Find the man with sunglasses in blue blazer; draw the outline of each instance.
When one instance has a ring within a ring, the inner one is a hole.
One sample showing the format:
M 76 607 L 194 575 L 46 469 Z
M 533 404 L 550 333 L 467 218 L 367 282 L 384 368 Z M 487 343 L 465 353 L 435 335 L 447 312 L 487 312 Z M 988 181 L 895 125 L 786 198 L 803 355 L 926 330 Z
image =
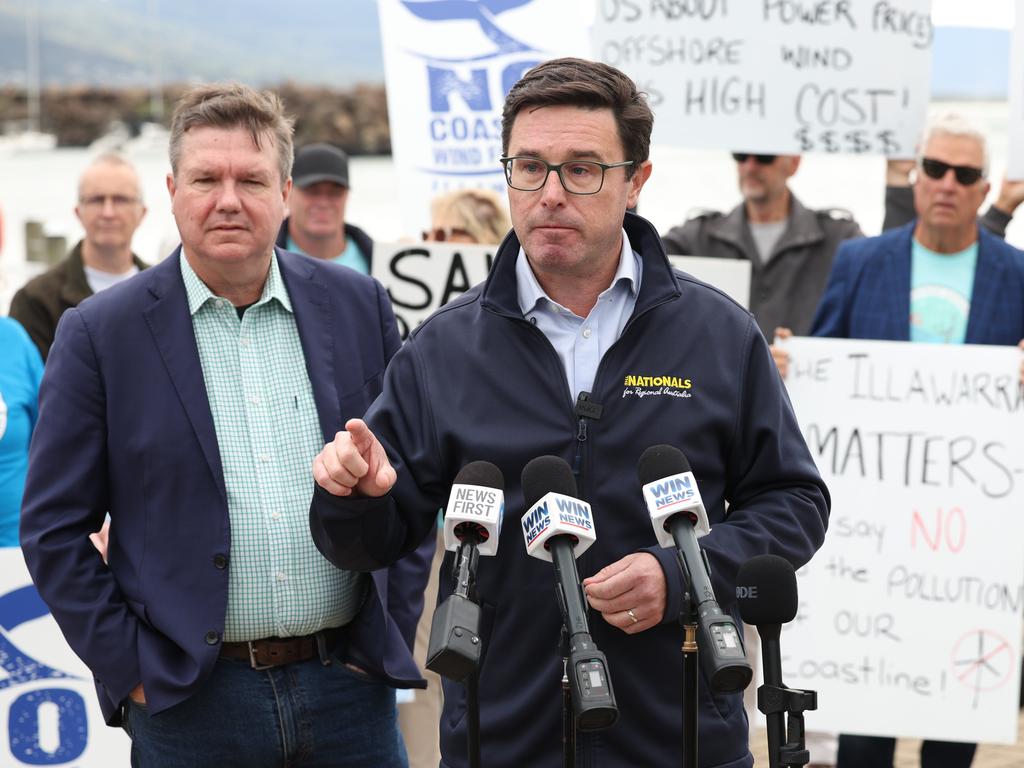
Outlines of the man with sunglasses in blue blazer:
M 984 136 L 958 115 L 944 115 L 929 123 L 920 142 L 914 190 L 915 221 L 876 237 L 847 242 L 839 248 L 829 281 L 812 324 L 812 336 L 922 342 L 1024 345 L 1024 254 L 978 224 L 978 211 L 989 190 L 987 145 Z M 844 735 L 840 737 L 837 768 L 891 768 L 895 738 Z M 924 741 L 921 751 L 921 768 L 968 768 L 973 760 L 976 744 Z

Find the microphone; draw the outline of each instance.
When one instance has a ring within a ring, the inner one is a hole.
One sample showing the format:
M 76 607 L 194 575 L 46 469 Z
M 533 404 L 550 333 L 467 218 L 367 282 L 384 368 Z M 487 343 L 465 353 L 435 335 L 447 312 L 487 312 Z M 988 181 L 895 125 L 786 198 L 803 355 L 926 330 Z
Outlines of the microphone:
M 457 551 L 463 541 L 470 541 L 475 544 L 479 555 L 492 556 L 496 554 L 499 536 L 504 514 L 503 477 L 501 471 L 490 462 L 476 461 L 465 466 L 456 477 L 444 515 L 443 538 L 446 551 Z
M 815 692 L 784 688 L 782 680 L 780 642 L 781 625 L 794 619 L 798 609 L 797 583 L 793 566 L 784 558 L 768 554 L 755 557 L 743 564 L 738 572 L 736 592 L 741 618 L 748 624 L 756 626 L 761 639 L 765 683 L 758 690 L 758 709 L 766 715 L 770 766 L 802 766 L 809 762 L 810 757 L 804 746 L 803 711 L 817 709 Z M 784 742 L 787 732 L 784 712 L 789 712 L 788 742 Z
M 597 647 L 590 635 L 585 598 L 576 567 L 575 558 L 589 547 L 596 538 L 590 505 L 576 498 L 577 490 L 572 470 L 564 460 L 555 456 L 541 456 L 529 461 L 522 471 L 522 486 L 527 509 L 521 520 L 527 551 L 530 556 L 551 562 L 554 566 L 559 606 L 568 637 L 568 675 L 577 727 L 581 730 L 595 730 L 611 726 L 617 719 L 618 713 L 605 656 Z
M 645 450 L 638 463 L 638 473 L 656 537 L 661 547 L 676 547 L 691 601 L 696 611 L 699 636 L 700 658 L 712 689 L 720 693 L 737 693 L 748 686 L 752 678 L 752 669 L 745 656 L 741 633 L 732 617 L 722 610 L 715 598 L 706 554 L 696 540 L 710 531 L 706 512 L 688 461 L 680 450 L 670 445 L 657 445 Z
M 446 550 L 457 552 L 453 569 L 455 582 L 454 592 L 436 609 L 431 625 L 426 667 L 444 677 L 457 681 L 463 680 L 478 668 L 481 654 L 481 641 L 479 635 L 480 609 L 475 600 L 476 567 L 480 555 L 494 555 L 497 549 L 504 508 L 504 480 L 501 472 L 492 462 L 476 461 L 464 466 L 456 476 L 444 517 L 443 536 Z

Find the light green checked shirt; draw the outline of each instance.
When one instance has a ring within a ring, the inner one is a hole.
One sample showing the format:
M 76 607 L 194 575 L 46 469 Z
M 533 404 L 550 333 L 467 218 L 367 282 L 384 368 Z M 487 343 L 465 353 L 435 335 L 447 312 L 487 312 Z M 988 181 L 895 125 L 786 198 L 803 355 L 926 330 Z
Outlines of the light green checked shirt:
M 261 298 L 240 317 L 231 302 L 212 293 L 181 255 L 180 264 L 217 439 L 227 495 L 231 535 L 228 600 L 224 638 L 227 642 L 305 635 L 349 622 L 360 608 L 366 586 L 360 574 L 338 570 L 320 555 L 311 538 L 308 521 L 313 484 L 310 466 L 324 443 L 290 298 L 281 277 L 275 252 Z

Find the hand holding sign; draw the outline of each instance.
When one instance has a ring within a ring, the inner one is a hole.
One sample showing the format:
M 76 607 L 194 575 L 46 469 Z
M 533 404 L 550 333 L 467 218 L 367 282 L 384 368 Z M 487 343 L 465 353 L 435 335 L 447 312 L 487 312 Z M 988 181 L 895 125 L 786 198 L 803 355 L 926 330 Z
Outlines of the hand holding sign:
M 345 431 L 338 432 L 332 442 L 327 444 L 314 460 L 313 469 L 314 477 L 318 485 L 336 496 L 348 496 L 354 493 L 369 497 L 379 497 L 387 493 L 397 480 L 397 474 L 391 465 L 381 444 L 361 419 L 352 419 L 345 423 Z

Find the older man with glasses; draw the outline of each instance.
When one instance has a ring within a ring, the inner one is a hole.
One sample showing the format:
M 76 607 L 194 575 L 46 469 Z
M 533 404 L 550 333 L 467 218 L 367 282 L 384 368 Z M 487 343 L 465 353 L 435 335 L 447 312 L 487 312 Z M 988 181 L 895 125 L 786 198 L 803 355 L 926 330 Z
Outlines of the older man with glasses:
M 727 214 L 704 210 L 662 236 L 667 253 L 747 260 L 752 264 L 750 307 L 765 337 L 771 341 L 778 327 L 790 328 L 801 334 L 808 330 L 818 300 L 823 290 L 839 243 L 864 234 L 849 212 L 834 208 L 814 210 L 807 207 L 789 190 L 788 181 L 799 168 L 801 156 L 734 152 L 742 202 Z
M 131 240 L 146 213 L 138 173 L 127 160 L 117 154 L 105 154 L 93 161 L 84 171 L 79 181 L 78 202 L 74 211 L 86 233 L 62 262 L 27 283 L 12 299 L 9 314 L 23 325 L 45 360 L 53 342 L 58 321 L 64 312 L 95 293 L 130 278 L 146 266 L 131 250 Z

